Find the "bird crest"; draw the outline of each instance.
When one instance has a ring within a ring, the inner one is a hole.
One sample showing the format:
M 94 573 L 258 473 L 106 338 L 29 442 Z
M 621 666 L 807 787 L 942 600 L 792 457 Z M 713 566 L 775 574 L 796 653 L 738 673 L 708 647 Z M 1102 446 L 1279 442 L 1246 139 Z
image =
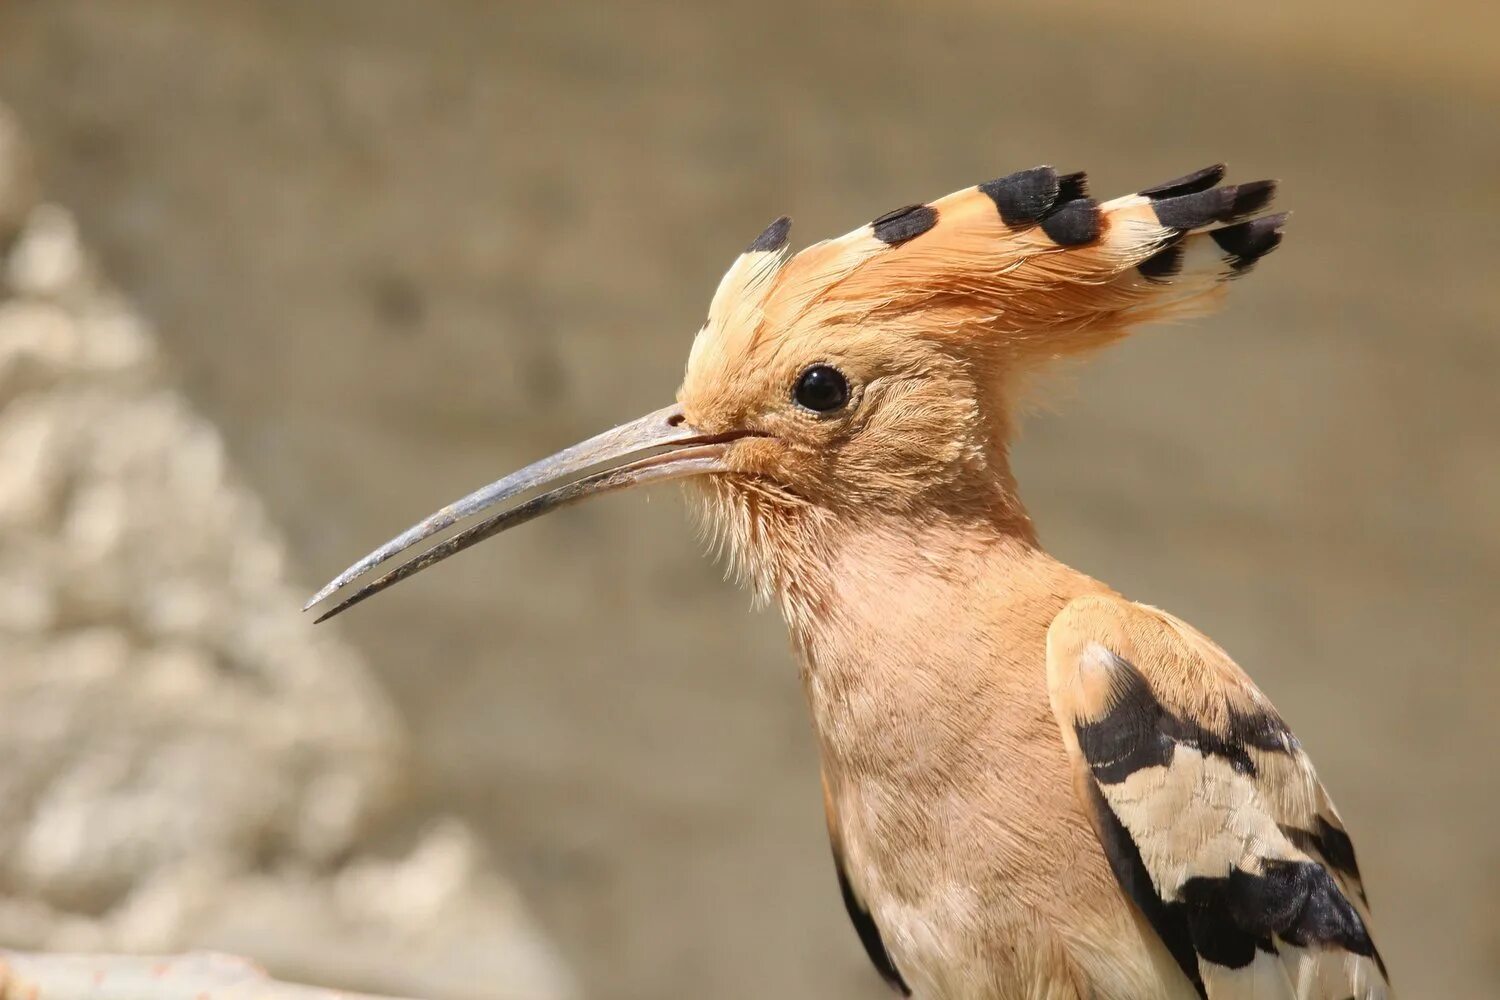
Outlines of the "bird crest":
M 745 359 L 774 339 L 807 339 L 856 329 L 944 344 L 982 360 L 1017 367 L 1103 345 L 1140 323 L 1180 318 L 1212 308 L 1225 281 L 1246 271 L 1279 243 L 1285 214 L 1249 218 L 1267 206 L 1276 190 L 1272 180 L 1221 186 L 1226 168 L 1218 164 L 1102 204 L 1088 196 L 1086 175 L 1040 166 L 973 186 L 932 201 L 890 211 L 843 237 L 819 242 L 791 256 L 788 250 L 790 220 L 778 218 L 735 261 L 718 288 L 689 363 L 689 371 Z

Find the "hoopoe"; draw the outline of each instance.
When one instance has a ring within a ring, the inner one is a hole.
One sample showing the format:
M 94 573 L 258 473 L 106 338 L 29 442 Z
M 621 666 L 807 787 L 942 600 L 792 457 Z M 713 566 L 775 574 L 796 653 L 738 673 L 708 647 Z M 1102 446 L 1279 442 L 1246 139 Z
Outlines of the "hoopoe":
M 1221 184 L 1225 168 L 1216 166 L 1101 204 L 1087 196 L 1084 176 L 1037 167 L 885 214 L 848 235 L 789 253 L 789 219 L 775 220 L 728 269 L 693 345 L 676 403 L 560 452 L 449 505 L 354 564 L 309 601 L 310 608 L 399 554 L 477 514 L 486 516 L 346 596 L 325 618 L 493 534 L 583 498 L 656 481 L 690 479 L 736 568 L 784 612 L 816 729 L 837 881 L 859 937 L 878 971 L 901 994 L 934 1000 L 1017 998 L 1336 1000 L 1390 996 L 1351 840 L 1296 738 L 1246 674 L 1205 636 L 1166 612 L 1132 602 L 1042 550 L 1007 459 L 1021 383 L 1043 365 L 1114 342 L 1136 324 L 1199 313 L 1280 242 L 1285 215 L 1264 215 L 1274 183 Z

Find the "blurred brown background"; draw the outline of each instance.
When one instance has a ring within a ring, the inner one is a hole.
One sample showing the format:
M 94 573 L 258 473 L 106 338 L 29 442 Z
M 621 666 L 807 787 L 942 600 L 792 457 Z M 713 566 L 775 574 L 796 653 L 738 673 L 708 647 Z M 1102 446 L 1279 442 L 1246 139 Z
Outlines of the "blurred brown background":
M 1052 549 L 1140 600 L 1168 607 L 1218 638 L 1263 685 L 1309 747 L 1360 846 L 1384 951 L 1404 996 L 1481 998 L 1500 994 L 1500 818 L 1493 639 L 1500 592 L 1500 184 L 1500 16 L 1491 2 L 1091 5 L 1080 0 L 1024 1 L 521 4 L 475 0 L 7 0 L 0 4 L 0 99 L 17 111 L 45 196 L 75 211 L 84 243 L 159 336 L 172 377 L 226 438 L 229 457 L 290 543 L 290 578 L 307 589 L 439 504 L 554 448 L 669 401 L 711 290 L 735 252 L 777 213 L 794 215 L 796 244 L 843 232 L 885 210 L 1043 161 L 1090 172 L 1094 192 L 1109 197 L 1224 159 L 1237 179 L 1277 176 L 1294 219 L 1284 248 L 1239 286 L 1223 316 L 1139 337 L 1078 372 L 1029 426 L 1018 459 L 1025 496 Z M 396 843 L 425 815 L 454 813 L 469 823 L 590 998 L 883 996 L 841 911 L 824 840 L 813 749 L 780 621 L 719 580 L 670 489 L 569 510 L 453 562 L 333 625 L 373 668 L 412 744 L 407 795 L 361 836 Z

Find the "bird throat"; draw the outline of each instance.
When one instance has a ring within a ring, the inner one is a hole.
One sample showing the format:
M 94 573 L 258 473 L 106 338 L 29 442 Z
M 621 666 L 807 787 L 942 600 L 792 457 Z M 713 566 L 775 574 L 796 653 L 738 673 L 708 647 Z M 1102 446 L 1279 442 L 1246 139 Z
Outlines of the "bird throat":
M 982 623 L 1009 618 L 1002 609 L 1028 603 L 1036 591 L 1057 596 L 1087 588 L 1086 579 L 1056 562 L 1037 546 L 1031 523 L 1018 503 L 977 506 L 958 512 L 931 510 L 920 515 L 874 512 L 848 515 L 803 503 L 777 492 L 714 480 L 702 492 L 708 526 L 739 576 L 751 584 L 760 598 L 780 606 L 796 653 L 815 723 L 827 750 L 846 757 L 854 747 L 891 747 L 886 735 L 894 724 L 912 736 L 931 721 L 962 722 L 980 687 L 997 683 L 992 670 L 978 666 L 1007 662 L 997 634 Z M 1028 700 L 1046 707 L 1040 643 L 1053 607 L 1038 623 L 1035 656 L 1026 656 Z

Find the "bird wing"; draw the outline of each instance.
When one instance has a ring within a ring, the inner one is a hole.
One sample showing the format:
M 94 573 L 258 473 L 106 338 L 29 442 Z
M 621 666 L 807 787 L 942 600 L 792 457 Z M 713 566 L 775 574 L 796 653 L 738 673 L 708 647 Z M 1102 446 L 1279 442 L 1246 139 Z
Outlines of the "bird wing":
M 833 804 L 825 775 L 823 779 L 824 803 L 830 841 L 841 897 L 854 928 L 870 960 L 883 980 L 901 996 L 910 997 L 911 991 L 886 949 L 880 930 L 851 880 L 844 856 L 844 849 L 836 811 Z
M 1390 995 L 1385 968 L 1370 936 L 1368 907 L 1353 849 L 1336 811 L 1298 742 L 1263 694 L 1228 656 L 1201 633 L 1165 613 L 1111 595 L 1076 598 L 1052 621 L 1046 642 L 1049 694 L 1083 802 L 1117 879 L 1205 1000 L 1386 1000 Z

